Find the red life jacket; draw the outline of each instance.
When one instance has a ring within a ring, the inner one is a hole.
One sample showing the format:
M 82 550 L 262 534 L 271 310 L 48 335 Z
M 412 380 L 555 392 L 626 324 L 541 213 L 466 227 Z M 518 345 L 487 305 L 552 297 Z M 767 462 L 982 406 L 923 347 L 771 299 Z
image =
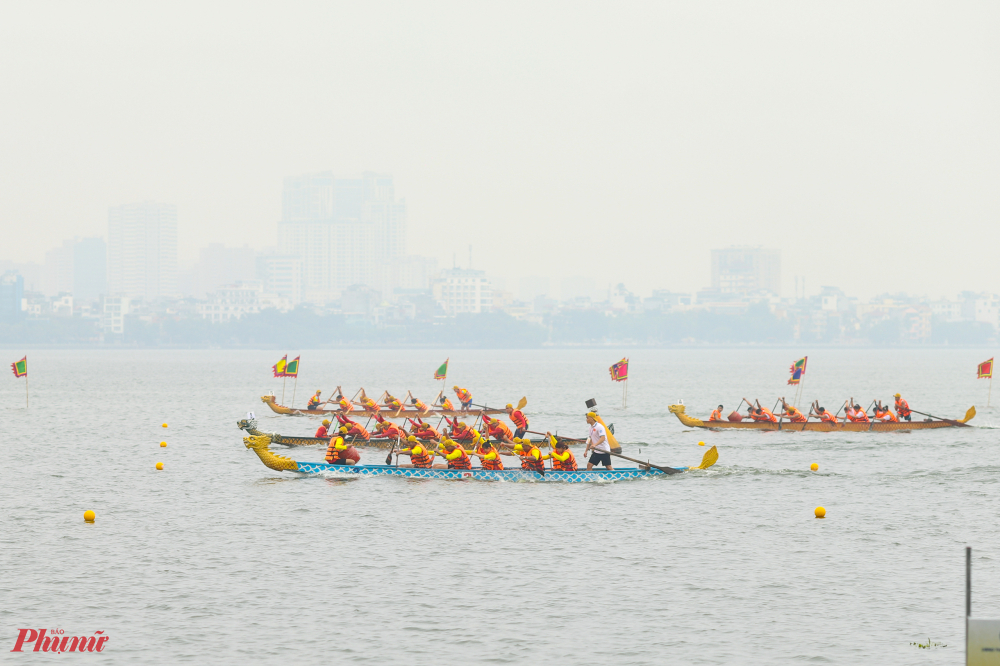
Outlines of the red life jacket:
M 522 411 L 518 410 L 513 410 L 509 416 L 512 422 L 519 428 L 527 429 L 529 422 L 527 418 Z
M 501 440 L 505 438 L 512 438 L 514 433 L 504 424 L 498 421 L 495 423 L 491 421 L 488 424 L 488 431 L 489 435 L 496 439 Z
M 467 427 L 463 428 L 456 426 L 452 428 L 451 438 L 456 440 L 463 441 L 467 441 L 472 439 L 471 429 Z
M 406 437 L 405 433 L 395 424 L 387 421 L 388 425 L 380 432 L 383 437 L 394 439 L 405 439 Z
M 566 461 L 561 461 L 554 457 L 552 459 L 552 465 L 554 470 L 563 471 L 577 471 L 578 469 L 577 463 L 572 452 L 567 449 L 569 456 Z
M 456 389 L 456 394 L 461 403 L 467 403 L 471 402 L 472 398 L 472 394 L 467 390 L 463 388 Z
M 453 469 L 471 469 L 471 460 L 464 450 L 459 448 L 454 449 L 461 452 L 461 457 L 457 459 L 448 461 L 448 468 Z
M 327 426 L 320 426 L 313 437 L 320 438 L 327 438 Z
M 414 454 L 411 449 L 410 457 L 411 463 L 414 467 L 425 468 L 429 468 L 432 466 L 433 458 L 427 451 L 426 447 L 420 445 L 420 449 L 424 452 L 420 454 Z
M 900 398 L 895 400 L 895 408 L 899 417 L 904 418 L 911 415 L 911 411 L 907 403 L 908 402 Z

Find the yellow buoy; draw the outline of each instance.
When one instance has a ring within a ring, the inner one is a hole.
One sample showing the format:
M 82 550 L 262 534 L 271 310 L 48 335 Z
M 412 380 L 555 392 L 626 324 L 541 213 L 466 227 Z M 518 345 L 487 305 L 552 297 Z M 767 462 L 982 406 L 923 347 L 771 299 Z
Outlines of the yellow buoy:
M 810 468 L 812 471 L 816 471 L 819 469 L 819 465 L 816 463 L 812 463 L 810 467 Z M 164 445 L 165 447 L 165 444 L 161 444 Z
M 166 447 L 167 445 L 168 444 L 164 441 L 161 441 L 160 443 L 160 447 Z
M 95 512 L 91 510 L 84 511 L 84 517 L 85 521 L 90 523 L 94 522 L 96 516 Z
M 697 444 L 700 446 L 704 446 L 706 445 L 704 441 L 701 441 Z
M 162 426 L 163 428 L 167 428 L 168 426 L 168 424 L 167 423 L 163 423 Z
M 821 506 L 815 509 L 815 517 L 820 519 L 825 518 L 826 512 L 825 508 Z
M 155 466 L 157 470 L 162 470 L 163 468 L 163 463 L 161 462 L 157 462 Z

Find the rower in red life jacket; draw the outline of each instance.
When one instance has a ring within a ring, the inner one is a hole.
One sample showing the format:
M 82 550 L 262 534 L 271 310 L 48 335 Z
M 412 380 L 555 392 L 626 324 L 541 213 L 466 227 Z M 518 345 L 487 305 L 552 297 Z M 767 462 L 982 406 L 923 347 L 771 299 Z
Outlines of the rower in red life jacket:
M 354 465 L 361 460 L 360 453 L 352 446 L 346 443 L 342 437 L 335 437 L 331 441 L 326 454 L 325 459 L 327 463 L 335 465 Z
M 437 439 L 442 435 L 436 429 L 419 419 L 415 421 L 412 419 L 408 419 L 413 426 L 411 429 L 412 434 L 421 439 Z
M 407 440 L 407 434 L 395 424 L 388 421 L 382 421 L 376 425 L 376 431 L 379 437 L 391 439 L 398 439 Z
M 800 410 L 786 402 L 783 397 L 782 400 L 783 411 L 781 417 L 789 419 L 792 422 L 800 423 L 808 420 L 806 416 L 802 414 Z
M 513 404 L 507 404 L 505 409 L 511 421 L 515 424 L 516 428 L 514 432 L 514 437 L 523 437 L 526 433 L 529 424 L 529 420 L 520 409 L 514 409 Z
M 370 433 L 363 427 L 359 424 L 352 422 L 351 426 L 342 426 L 339 430 L 341 434 L 356 439 L 361 439 L 367 442 L 370 438 Z
M 444 458 L 447 462 L 447 469 L 471 469 L 471 460 L 468 452 L 457 443 L 452 440 L 447 439 L 442 442 L 441 446 L 442 450 L 437 451 L 436 454 Z
M 911 421 L 911 411 L 906 400 L 902 399 L 901 394 L 899 393 L 894 394 L 895 402 L 895 409 L 899 420 Z
M 472 394 L 466 389 L 455 385 L 453 389 L 461 404 L 461 411 L 469 411 L 472 404 Z
M 504 465 L 498 452 L 489 441 L 483 441 L 475 447 L 473 454 L 480 458 L 482 470 L 504 470 Z
M 307 408 L 309 410 L 317 410 L 321 402 L 321 390 L 317 390 L 312 398 L 308 401 Z
M 472 438 L 471 429 L 463 422 L 459 422 L 457 418 L 453 420 L 446 419 L 451 428 L 450 438 L 460 442 L 470 441 Z
M 717 409 L 713 410 L 708 420 L 711 421 L 719 421 L 723 420 L 722 413 L 723 407 L 724 406 L 720 404 Z
M 553 450 L 548 454 L 544 455 L 543 459 L 551 459 L 552 469 L 556 471 L 578 471 L 578 466 L 576 460 L 567 443 L 563 440 L 558 440 L 549 431 L 546 434 L 550 446 Z
M 324 419 L 321 426 L 317 430 L 314 437 L 319 438 L 328 438 L 328 428 L 331 424 L 331 421 L 328 419 Z
M 411 437 L 407 438 L 409 444 L 408 448 L 400 449 L 395 455 L 405 454 L 409 455 L 411 461 L 410 465 L 399 465 L 402 467 L 431 468 L 433 464 L 434 453 L 424 445 L 417 441 L 416 437 Z
M 514 436 L 509 427 L 495 418 L 491 418 L 485 415 L 485 412 L 482 413 L 483 422 L 486 427 L 488 435 L 493 438 L 501 441 L 505 438 L 513 438 Z

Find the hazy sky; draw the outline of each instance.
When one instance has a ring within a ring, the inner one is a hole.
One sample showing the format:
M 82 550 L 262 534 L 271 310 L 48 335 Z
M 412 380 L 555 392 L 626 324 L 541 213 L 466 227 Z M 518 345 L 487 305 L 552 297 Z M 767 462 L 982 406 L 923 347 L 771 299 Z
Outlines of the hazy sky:
M 999 3 L 941 2 L 437 3 L 316 2 L 318 3 L 4 3 L 0 8 L 0 220 L 4 233 L 0 258 L 42 260 L 46 251 L 67 236 L 106 234 L 108 206 L 148 198 L 178 204 L 182 261 L 211 241 L 265 247 L 275 244 L 283 177 L 322 169 L 345 175 L 368 170 L 390 173 L 409 208 L 410 252 L 466 262 L 471 243 L 475 267 L 517 276 L 593 275 L 599 283 L 623 281 L 633 291 L 697 289 L 709 283 L 709 249 L 745 243 L 782 248 L 784 293 L 791 296 L 795 275 L 806 275 L 808 292 L 830 283 L 860 296 L 899 290 L 936 295 L 966 289 L 1000 291 L 997 262 L 1000 153 Z

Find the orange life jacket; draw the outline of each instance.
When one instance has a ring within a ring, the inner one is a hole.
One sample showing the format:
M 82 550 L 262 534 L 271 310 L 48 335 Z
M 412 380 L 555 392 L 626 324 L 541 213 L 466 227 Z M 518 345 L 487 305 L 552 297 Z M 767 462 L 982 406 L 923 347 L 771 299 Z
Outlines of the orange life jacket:
M 508 427 L 503 423 L 499 421 L 494 422 L 490 421 L 488 424 L 488 432 L 490 436 L 501 441 L 504 437 L 508 438 L 512 438 L 513 434 L 509 427 Z
M 441 409 L 451 411 L 455 411 L 454 406 L 448 398 L 443 398 L 440 404 Z
M 904 418 L 911 415 L 911 411 L 908 405 L 907 401 L 900 398 L 895 400 L 895 408 L 900 418 Z
M 383 402 L 383 404 L 397 411 L 402 407 L 401 403 L 395 398 L 387 397 Z
M 490 450 L 497 454 L 496 457 L 492 459 L 481 458 L 481 465 L 482 469 L 493 470 L 503 470 L 504 468 L 503 464 L 498 452 L 494 449 Z M 479 445 L 476 452 L 482 455 L 488 453 Z
M 856 422 L 860 422 L 865 423 L 869 422 L 869 418 L 865 411 L 856 410 L 853 412 L 854 416 L 853 417 L 849 415 L 848 417 L 851 421 Z
M 452 429 L 451 438 L 460 441 L 467 441 L 472 439 L 471 430 L 469 427 L 464 428 L 457 426 L 453 426 Z
M 413 453 L 411 448 L 410 459 L 413 467 L 424 468 L 429 468 L 432 466 L 433 458 L 427 451 L 426 447 L 420 446 L 423 453 L 417 454 Z
M 380 409 L 377 403 L 371 399 L 366 397 L 361 401 L 363 406 L 367 411 L 376 412 L 376 413 L 380 411 Z
M 510 420 L 519 428 L 527 429 L 529 422 L 527 418 L 521 410 L 513 410 L 509 416 Z
M 349 428 L 348 434 L 354 437 L 359 437 L 366 441 L 370 441 L 370 433 L 364 428 L 358 424 L 354 423 Z
M 380 433 L 382 437 L 394 439 L 405 439 L 406 437 L 405 433 L 395 424 L 387 421 L 388 424 Z
M 567 449 L 566 453 L 570 455 L 564 462 L 554 457 L 551 459 L 553 470 L 564 471 L 577 471 L 578 469 L 577 463 L 572 452 Z
M 807 418 L 799 410 L 790 407 L 788 411 L 791 413 L 790 420 L 793 422 L 806 422 Z
M 773 414 L 771 411 L 765 408 L 761 408 L 761 412 L 759 415 L 755 410 L 752 414 L 752 418 L 756 421 L 761 422 L 776 422 L 777 418 Z
M 837 424 L 838 420 L 835 416 L 828 411 L 824 411 L 820 417 L 822 421 L 828 423 Z
M 713 410 L 709 418 L 709 421 L 721 421 L 722 419 L 721 411 L 717 409 Z
M 524 451 L 524 455 L 522 458 L 522 468 L 525 469 L 540 472 L 544 472 L 544 462 L 541 458 L 541 454 L 538 448 L 531 444 L 528 449 Z M 532 454 L 533 452 L 538 454 L 537 458 Z
M 429 411 L 425 403 L 416 398 L 412 403 L 413 408 L 420 412 L 424 412 Z
M 454 449 L 461 452 L 461 456 L 457 459 L 453 460 L 448 460 L 448 468 L 453 469 L 471 469 L 471 460 L 464 450 L 464 449 L 458 448 Z
M 318 405 L 321 401 L 319 395 L 314 395 L 308 402 L 308 404 L 313 405 Z
M 456 394 L 461 403 L 467 403 L 471 402 L 472 398 L 472 394 L 467 390 L 463 388 L 456 389 Z
M 890 412 L 888 408 L 886 408 L 878 414 L 877 413 L 878 418 L 886 422 L 898 422 L 898 418 Z
M 434 428 L 426 424 L 421 424 L 417 429 L 416 436 L 422 439 L 437 439 L 441 434 Z
M 328 464 L 344 464 L 347 459 L 351 459 L 356 461 L 360 461 L 360 455 L 351 445 L 342 450 L 337 448 L 338 441 L 343 444 L 344 439 L 339 437 L 332 439 L 326 453 L 325 459 Z
M 354 405 L 349 401 L 345 398 L 341 398 L 338 403 L 342 411 L 346 412 L 350 412 L 354 410 Z

